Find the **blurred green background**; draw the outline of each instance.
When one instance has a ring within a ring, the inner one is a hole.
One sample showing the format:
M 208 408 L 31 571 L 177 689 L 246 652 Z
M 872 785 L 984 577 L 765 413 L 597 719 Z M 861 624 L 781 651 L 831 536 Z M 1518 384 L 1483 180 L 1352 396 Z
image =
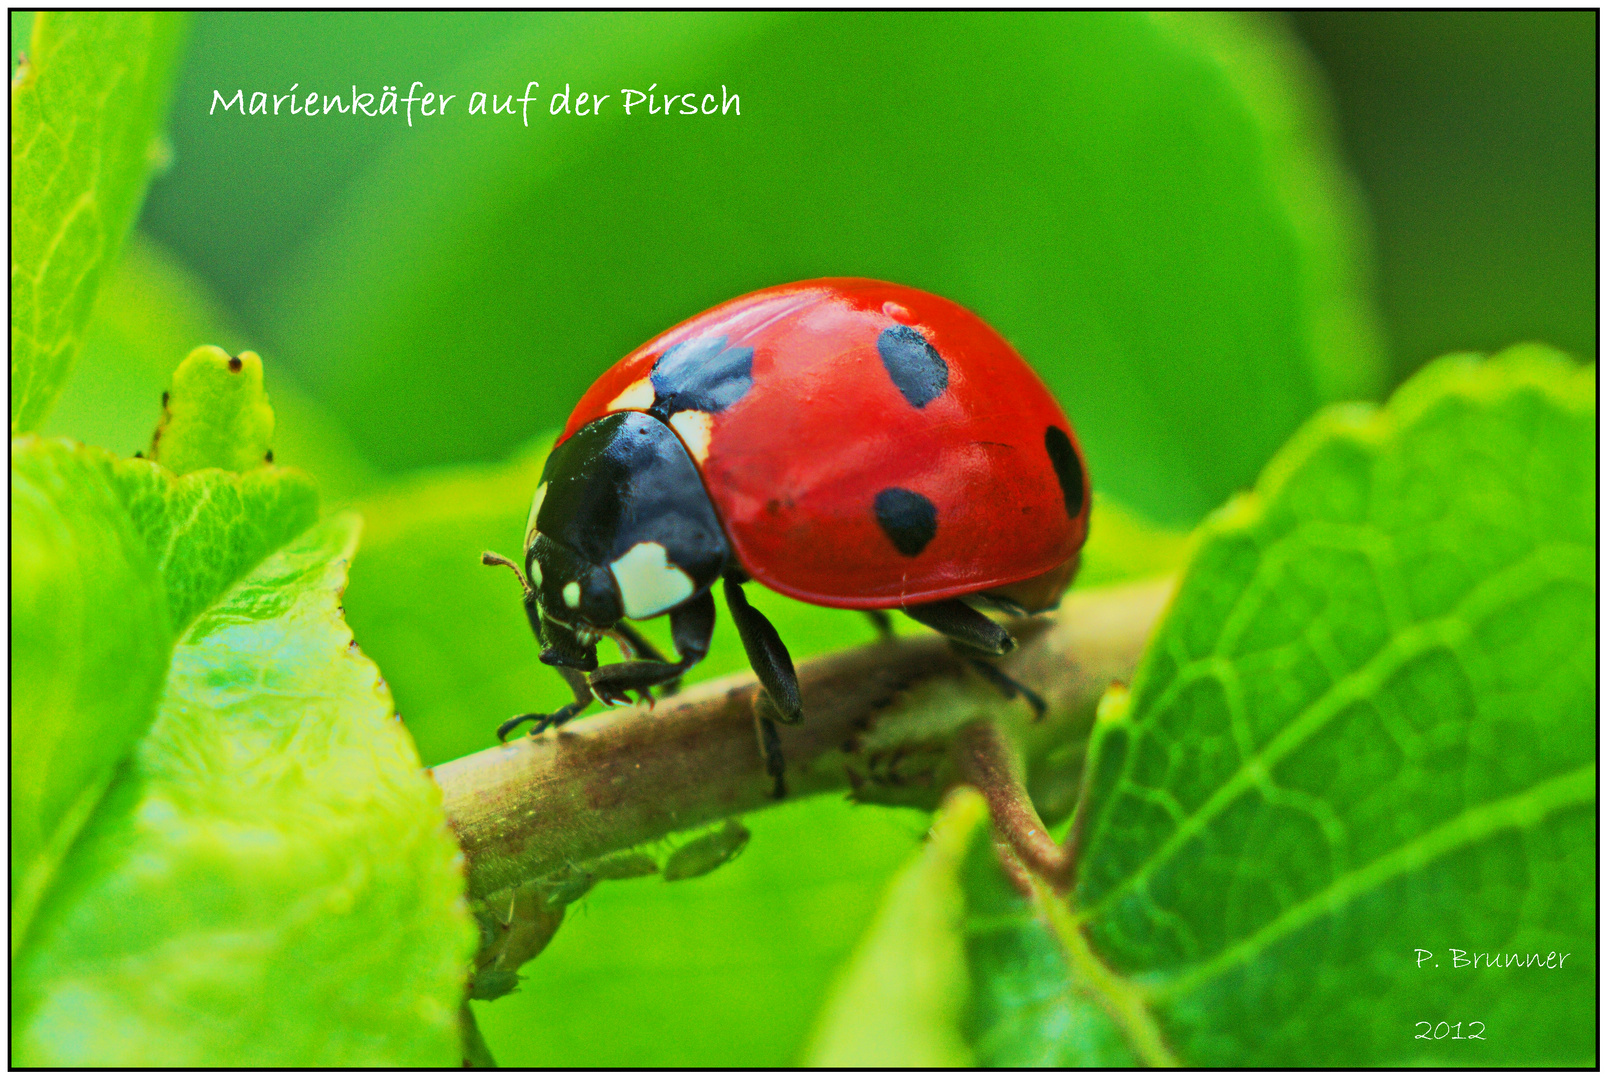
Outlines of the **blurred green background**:
M 1290 17 L 930 13 L 240 13 L 196 15 L 171 115 L 166 163 L 47 430 L 129 453 L 147 442 L 171 368 L 200 341 L 262 353 L 279 425 L 276 459 L 315 474 L 330 504 L 356 504 L 367 524 L 346 604 L 359 643 L 378 660 L 428 764 L 481 748 L 502 716 L 559 704 L 563 687 L 537 664 L 512 583 L 475 565 L 481 548 L 515 549 L 546 440 L 598 372 L 649 336 L 712 304 L 762 286 L 830 273 L 890 278 L 947 295 L 984 314 L 1042 372 L 1079 429 L 1099 492 L 1156 522 L 1184 529 L 1249 482 L 1283 440 L 1324 401 L 1381 396 L 1433 355 L 1537 339 L 1595 358 L 1595 13 L 1304 13 Z M 784 1065 L 794 1062 L 832 976 L 870 917 L 889 874 L 920 843 L 924 816 L 818 799 L 753 817 L 747 853 L 709 878 L 673 886 L 654 879 L 601 886 L 573 914 L 518 993 L 476 1009 L 503 1065 Z M 413 82 L 458 96 L 446 119 L 209 116 L 213 91 L 369 93 Z M 799 656 L 868 637 L 863 620 L 757 596 Z M 741 117 L 630 116 L 615 111 L 623 87 L 740 94 Z M 519 95 L 529 79 L 542 82 L 530 120 L 465 116 L 471 91 Z M 548 93 L 568 85 L 616 96 L 602 117 L 549 116 Z M 742 664 L 733 634 L 719 632 L 704 677 Z M 1120 564 L 1122 552 L 1097 550 L 1090 571 Z M 28 19 L 12 16 L 14 56 Z

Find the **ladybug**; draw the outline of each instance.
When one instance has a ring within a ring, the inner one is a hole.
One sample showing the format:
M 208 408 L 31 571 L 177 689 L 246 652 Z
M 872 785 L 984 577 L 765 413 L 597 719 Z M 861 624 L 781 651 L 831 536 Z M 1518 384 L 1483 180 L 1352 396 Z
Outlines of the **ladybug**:
M 1076 571 L 1089 520 L 1090 486 L 1079 445 L 1064 412 L 1018 353 L 980 318 L 951 301 L 915 289 L 867 279 L 833 277 L 767 288 L 721 304 L 656 337 L 614 365 L 582 396 L 555 445 L 533 498 L 525 537 L 524 602 L 542 657 L 568 681 L 576 699 L 553 713 L 518 715 L 499 727 L 499 739 L 527 720 L 537 733 L 566 722 L 595 698 L 616 705 L 674 684 L 707 654 L 715 622 L 714 586 L 719 582 L 766 700 L 756 713 L 766 764 L 778 798 L 785 793 L 784 764 L 774 722 L 799 723 L 803 713 L 794 665 L 774 627 L 743 595 L 749 580 L 811 604 L 869 611 L 887 633 L 886 610 L 897 609 L 942 633 L 1007 695 L 1021 692 L 1040 713 L 1043 701 L 985 661 L 1015 647 L 1013 637 L 978 608 L 1022 616 L 1055 608 Z M 669 661 L 628 624 L 668 613 L 678 660 Z M 627 661 L 599 667 L 596 646 L 605 635 L 620 645 Z M 488 551 L 486 563 L 519 567 Z

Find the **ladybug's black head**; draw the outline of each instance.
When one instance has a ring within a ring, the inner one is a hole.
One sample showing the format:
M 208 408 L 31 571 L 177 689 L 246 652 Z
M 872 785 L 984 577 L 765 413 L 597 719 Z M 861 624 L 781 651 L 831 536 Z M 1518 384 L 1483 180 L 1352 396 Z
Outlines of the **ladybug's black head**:
M 542 612 L 540 632 L 554 663 L 589 671 L 596 663 L 596 639 L 623 618 L 644 619 L 660 615 L 707 590 L 718 578 L 730 554 L 726 540 L 692 460 L 676 434 L 662 422 L 644 413 L 621 411 L 591 422 L 553 450 L 533 501 L 526 537 L 526 571 Z

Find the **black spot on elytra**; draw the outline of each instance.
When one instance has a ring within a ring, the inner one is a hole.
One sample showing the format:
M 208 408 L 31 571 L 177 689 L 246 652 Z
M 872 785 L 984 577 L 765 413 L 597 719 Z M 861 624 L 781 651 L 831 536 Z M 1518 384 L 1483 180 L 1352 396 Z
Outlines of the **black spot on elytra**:
M 897 388 L 913 407 L 920 409 L 943 393 L 948 385 L 948 368 L 944 360 L 919 331 L 910 326 L 894 325 L 882 330 L 877 341 L 877 347 L 885 368 Z
M 899 552 L 907 556 L 917 556 L 934 537 L 937 527 L 937 515 L 935 505 L 921 494 L 893 486 L 878 493 L 874 501 L 874 511 L 877 522 Z
M 664 421 L 677 412 L 692 410 L 716 414 L 729 407 L 745 395 L 752 385 L 752 367 L 753 349 L 749 347 L 726 348 L 726 336 L 692 339 L 667 349 L 655 363 L 651 376 L 656 399 L 649 412 Z
M 228 363 L 229 370 L 234 373 L 239 373 L 243 368 L 243 362 L 237 357 L 231 357 Z
M 1083 507 L 1084 477 L 1082 465 L 1068 435 L 1057 427 L 1049 426 L 1045 434 L 1045 445 L 1049 458 L 1062 490 L 1066 511 L 1069 517 L 1075 518 L 1080 514 Z

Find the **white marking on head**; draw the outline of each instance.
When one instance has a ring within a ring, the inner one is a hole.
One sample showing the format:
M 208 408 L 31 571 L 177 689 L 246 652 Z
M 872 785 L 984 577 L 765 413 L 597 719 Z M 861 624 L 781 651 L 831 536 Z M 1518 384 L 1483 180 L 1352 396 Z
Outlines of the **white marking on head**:
M 694 583 L 684 571 L 668 562 L 666 549 L 658 543 L 644 542 L 635 545 L 611 565 L 621 596 L 625 616 L 634 619 L 644 619 L 663 613 L 691 596 L 694 590 Z
M 655 399 L 655 392 L 650 376 L 634 382 L 608 404 L 607 411 L 612 412 L 632 410 L 647 410 L 653 406 Z
M 578 581 L 572 581 L 564 586 L 562 590 L 562 595 L 565 602 L 570 608 L 578 608 L 581 596 L 581 590 Z
M 532 590 L 539 590 L 542 584 L 542 574 L 539 560 L 534 558 L 529 558 L 527 568 L 527 574 Z
M 709 413 L 693 410 L 688 410 L 675 413 L 670 417 L 669 424 L 678 434 L 696 463 L 702 464 L 708 455 L 713 419 Z
M 537 519 L 544 500 L 548 485 L 544 482 L 539 485 L 534 494 L 527 522 L 527 528 L 525 536 L 525 548 L 530 547 L 537 532 Z

